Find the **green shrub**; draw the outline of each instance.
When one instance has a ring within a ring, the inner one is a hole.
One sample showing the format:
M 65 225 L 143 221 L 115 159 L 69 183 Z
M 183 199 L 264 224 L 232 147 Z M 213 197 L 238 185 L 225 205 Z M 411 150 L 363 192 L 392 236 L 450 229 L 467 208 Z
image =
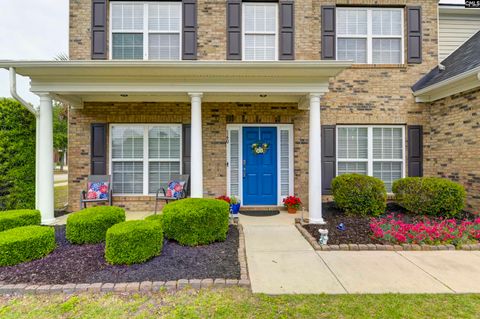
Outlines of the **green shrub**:
M 163 215 L 161 214 L 154 214 L 156 215 L 151 215 L 146 217 L 145 220 L 150 221 L 158 222 L 162 227 L 163 230 Z
M 164 232 L 166 237 L 175 240 L 181 244 L 191 246 L 207 244 L 217 241 L 224 241 L 229 227 L 229 204 L 223 201 L 214 199 L 190 198 L 169 203 L 163 209 L 162 219 Z
M 4 99 L 0 98 L 0 210 L 25 209 L 33 209 L 35 206 L 35 127 L 36 123 L 35 116 L 29 112 L 16 101 L 12 99 Z
M 19 227 L 0 232 L 0 266 L 15 265 L 19 263 L 41 258 L 47 255 L 55 249 L 56 245 L 54 228 L 45 226 L 29 226 Z
M 164 239 L 161 226 L 157 221 L 136 220 L 134 221 L 128 221 L 117 224 L 108 229 L 106 236 L 106 240 L 105 257 L 108 262 L 112 264 L 131 264 L 144 262 L 151 258 L 160 254 L 163 246 Z
M 387 195 L 383 181 L 377 178 L 369 176 L 357 174 L 342 174 L 333 179 L 332 184 L 333 197 L 336 205 L 347 213 L 364 216 L 377 216 L 385 212 Z
M 40 211 L 36 210 L 30 210 L 24 209 L 26 210 L 16 210 L 0 212 L 0 232 L 13 228 L 24 226 L 33 225 L 40 225 L 41 221 L 41 216 Z
M 89 208 L 70 214 L 67 219 L 66 232 L 66 237 L 71 243 L 78 244 L 82 244 L 87 243 L 91 244 L 105 241 L 106 231 L 115 224 L 125 221 L 125 212 L 123 208 L 112 206 L 98 206 Z
M 407 177 L 394 182 L 392 187 L 397 203 L 412 213 L 423 214 L 435 216 L 451 217 L 461 212 L 464 206 L 466 195 L 463 186 L 459 184 L 444 178 L 432 177 Z

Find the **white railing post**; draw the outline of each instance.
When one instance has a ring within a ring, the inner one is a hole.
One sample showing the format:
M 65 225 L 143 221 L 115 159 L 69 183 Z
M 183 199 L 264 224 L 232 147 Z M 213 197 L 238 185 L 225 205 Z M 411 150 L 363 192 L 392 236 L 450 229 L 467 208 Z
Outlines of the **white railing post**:
M 191 198 L 203 198 L 203 172 L 202 127 L 202 104 L 201 106 L 202 93 L 189 93 L 191 100 L 191 193 Z
M 310 223 L 320 224 L 324 224 L 322 213 L 322 192 L 321 169 L 321 125 L 320 102 L 322 94 L 316 93 L 309 94 L 309 177 L 309 217 Z
M 40 113 L 38 136 L 39 147 L 38 158 L 36 159 L 38 162 L 38 171 L 36 184 L 38 188 L 37 192 L 38 196 L 38 208 L 41 213 L 41 218 L 42 224 L 48 224 L 54 221 L 54 193 L 53 148 L 53 115 L 52 100 L 49 94 L 39 94 L 40 100 L 39 115 Z

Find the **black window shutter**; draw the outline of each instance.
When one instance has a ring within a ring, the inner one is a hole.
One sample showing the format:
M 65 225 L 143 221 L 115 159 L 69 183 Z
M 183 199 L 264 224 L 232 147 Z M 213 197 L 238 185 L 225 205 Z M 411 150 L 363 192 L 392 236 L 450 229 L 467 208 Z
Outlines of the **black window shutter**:
M 92 59 L 107 59 L 107 7 L 107 0 L 92 0 L 92 23 L 91 34 Z
M 183 166 L 182 173 L 185 174 L 190 174 L 191 172 L 191 125 L 189 124 L 184 124 L 183 127 L 182 137 L 183 141 L 182 150 L 182 157 Z
M 322 155 L 322 194 L 332 194 L 331 183 L 336 175 L 336 129 L 335 125 L 322 125 L 321 130 L 322 152 L 321 157 Z
M 182 58 L 185 60 L 197 60 L 197 7 L 196 0 L 183 0 L 183 19 L 183 23 L 182 30 L 183 34 L 182 39 L 183 44 L 182 47 Z
M 321 58 L 324 60 L 336 60 L 336 21 L 335 6 L 329 6 L 322 6 L 321 9 Z
M 408 36 L 407 47 L 407 63 L 414 63 L 418 64 L 422 62 L 422 14 L 420 6 L 408 6 L 406 10 L 407 10 L 407 32 Z
M 96 123 L 91 125 L 91 175 L 106 175 L 106 170 L 107 142 L 106 138 L 107 130 L 107 124 L 101 123 Z
M 227 60 L 241 60 L 242 56 L 241 32 L 242 14 L 242 0 L 227 0 Z
M 412 125 L 407 127 L 408 131 L 408 176 L 415 177 L 419 177 L 423 176 L 423 127 L 420 125 Z
M 294 49 L 295 45 L 294 40 L 294 0 L 280 0 L 279 3 L 279 60 L 294 60 Z

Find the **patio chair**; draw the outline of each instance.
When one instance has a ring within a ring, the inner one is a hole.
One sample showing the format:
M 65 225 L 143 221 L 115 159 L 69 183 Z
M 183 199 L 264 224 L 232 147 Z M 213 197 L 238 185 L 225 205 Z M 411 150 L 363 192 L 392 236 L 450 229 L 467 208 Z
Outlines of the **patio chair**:
M 167 192 L 166 189 L 168 189 L 168 184 L 164 187 L 161 188 L 157 190 L 156 194 L 155 205 L 155 215 L 157 212 L 158 205 L 158 201 L 162 200 L 166 202 L 167 205 L 169 201 L 173 201 L 185 198 L 189 195 L 189 175 L 187 174 L 175 174 L 171 176 L 171 181 L 175 181 L 182 182 L 184 183 L 183 188 L 179 195 L 175 196 L 167 196 Z
M 80 208 L 86 208 L 88 203 L 104 202 L 108 203 L 108 205 L 112 206 L 112 190 L 111 179 L 110 175 L 89 175 L 87 183 L 87 191 L 83 190 L 80 195 Z

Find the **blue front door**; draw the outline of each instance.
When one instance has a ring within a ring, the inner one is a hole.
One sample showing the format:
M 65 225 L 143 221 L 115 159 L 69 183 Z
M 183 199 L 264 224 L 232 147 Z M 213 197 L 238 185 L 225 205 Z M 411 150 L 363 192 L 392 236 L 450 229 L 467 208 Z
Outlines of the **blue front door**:
M 277 205 L 277 132 L 275 127 L 243 127 L 243 205 Z M 266 144 L 269 146 L 264 153 L 256 153 L 252 148 L 252 144 Z

